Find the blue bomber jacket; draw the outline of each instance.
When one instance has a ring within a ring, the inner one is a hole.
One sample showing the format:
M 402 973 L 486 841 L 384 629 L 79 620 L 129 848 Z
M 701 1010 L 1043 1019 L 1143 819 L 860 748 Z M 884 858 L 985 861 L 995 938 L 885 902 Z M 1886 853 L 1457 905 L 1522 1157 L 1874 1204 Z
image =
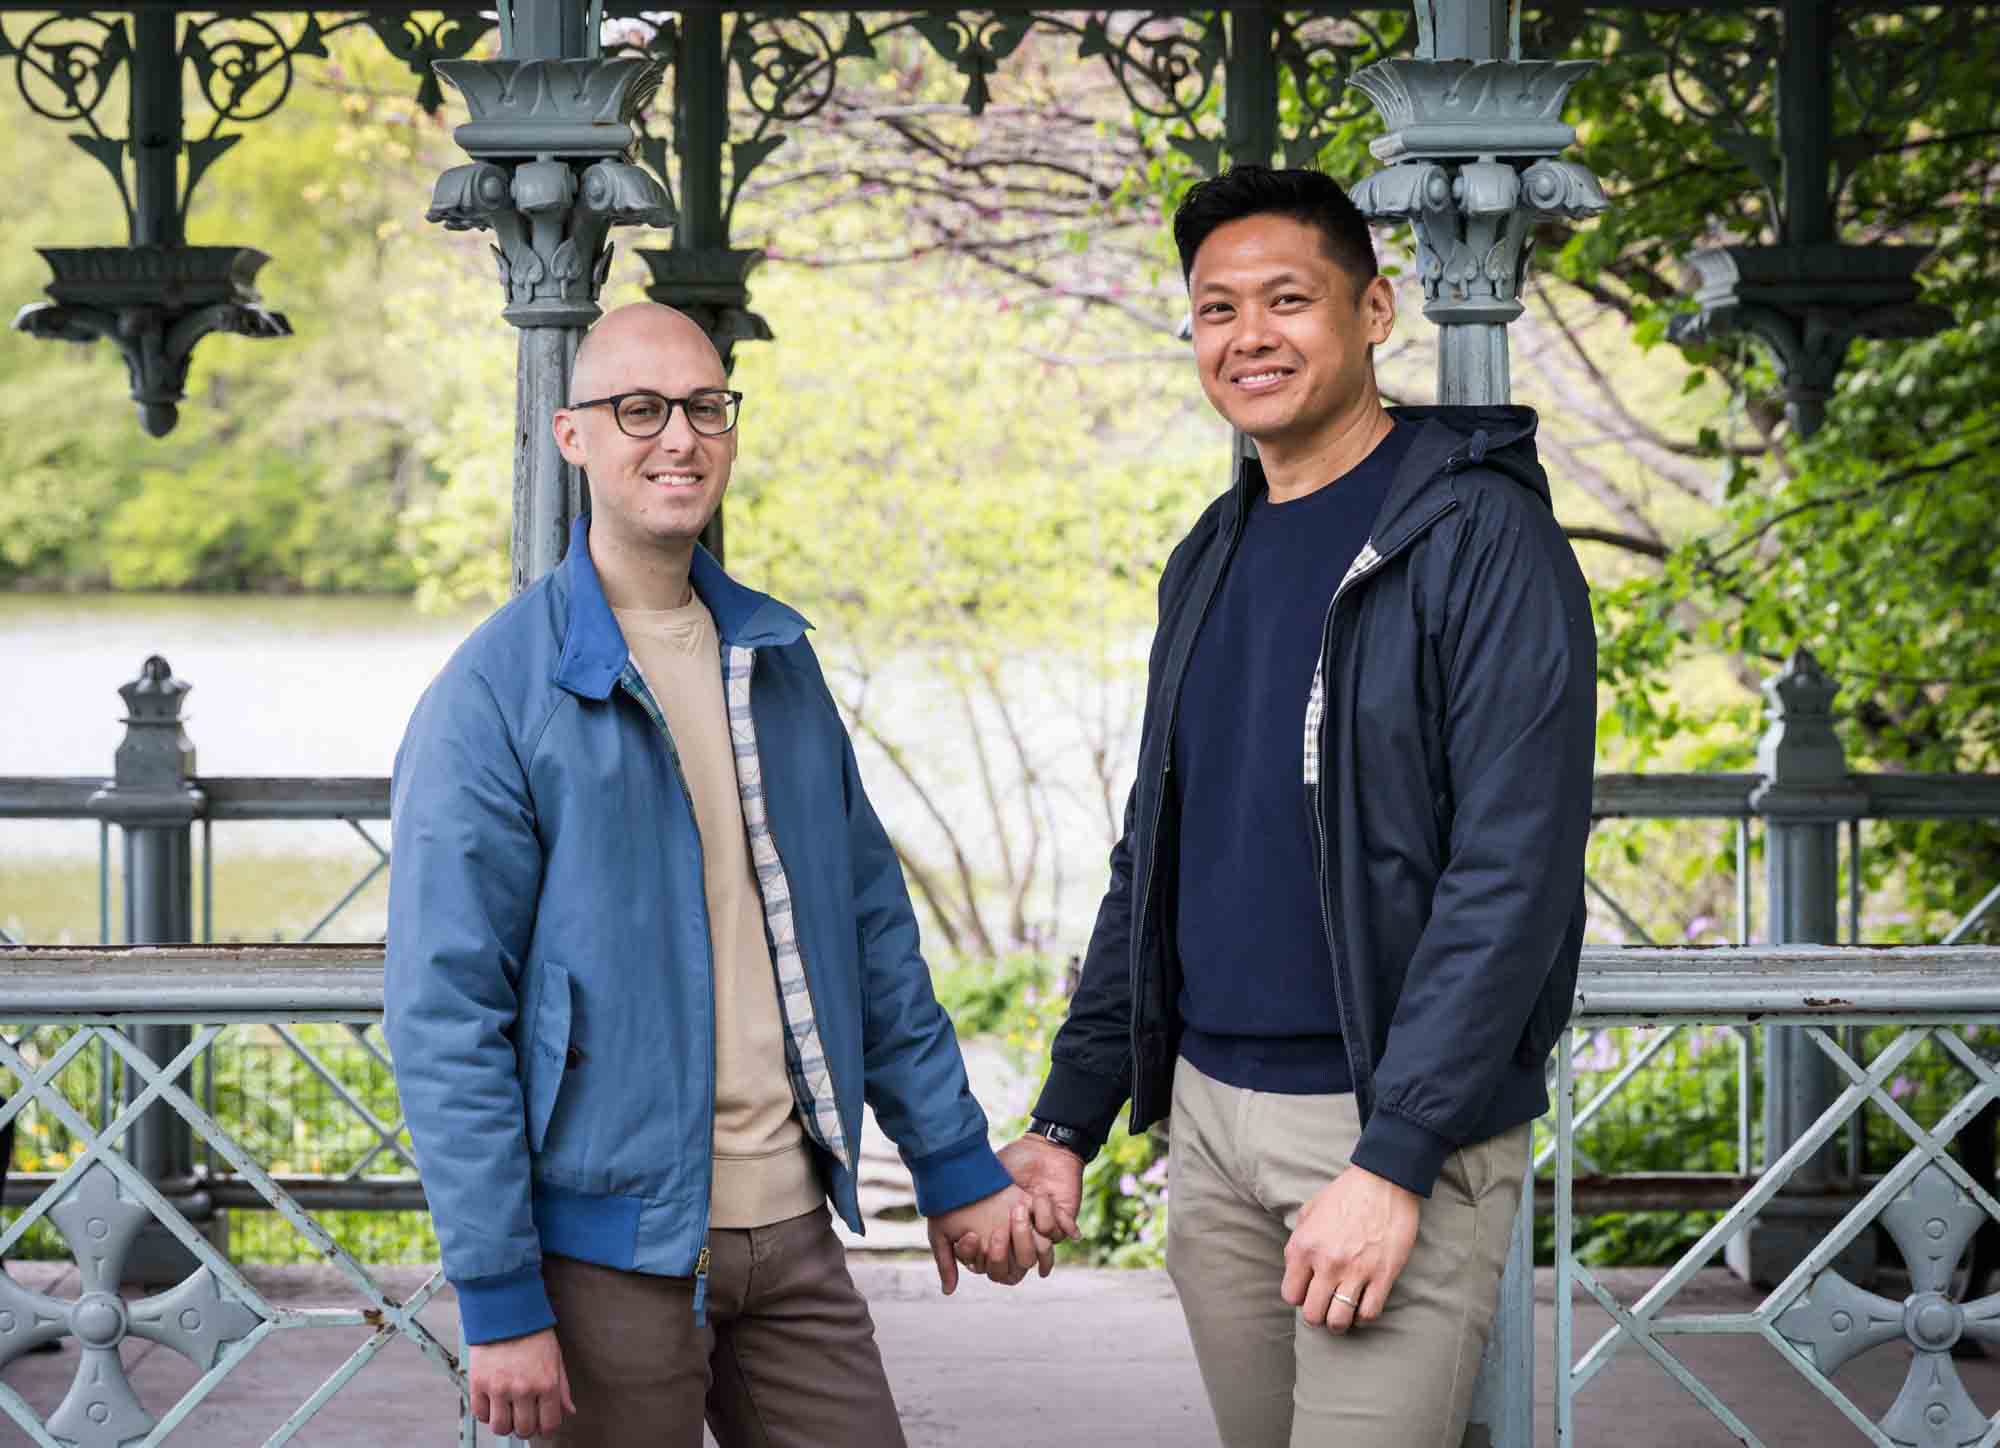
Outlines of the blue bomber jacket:
M 577 523 L 565 562 L 480 626 L 419 701 L 396 760 L 385 1001 L 387 1037 L 443 1255 L 470 1343 L 511 1338 L 554 1323 L 539 1271 L 544 1251 L 627 1270 L 695 1278 L 698 1311 L 705 1282 L 713 1117 L 713 966 L 698 832 L 670 732 L 634 666 L 589 558 L 587 517 Z M 711 556 L 697 549 L 691 582 L 717 623 L 739 781 L 786 1023 L 790 1084 L 835 1210 L 860 1231 L 855 1168 L 864 1098 L 913 1171 L 921 1213 L 934 1216 L 1006 1187 L 949 1021 L 934 998 L 899 863 L 862 787 L 852 748 L 796 611 L 731 580 Z

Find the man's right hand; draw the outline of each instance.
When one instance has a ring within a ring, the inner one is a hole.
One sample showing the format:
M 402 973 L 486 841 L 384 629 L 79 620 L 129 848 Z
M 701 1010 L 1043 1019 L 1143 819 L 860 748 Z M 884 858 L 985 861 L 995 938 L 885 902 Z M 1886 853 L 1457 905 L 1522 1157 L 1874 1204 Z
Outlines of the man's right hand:
M 564 1416 L 576 1412 L 554 1328 L 549 1328 L 525 1336 L 472 1346 L 469 1351 L 468 1372 L 472 1412 L 496 1436 L 536 1437 L 555 1434 Z
M 998 1156 L 1018 1187 L 1032 1199 L 1032 1224 L 1037 1232 L 1055 1242 L 1078 1237 L 1077 1214 L 1081 1206 L 1084 1161 L 1076 1154 L 1040 1135 L 1026 1134 L 999 1151 Z

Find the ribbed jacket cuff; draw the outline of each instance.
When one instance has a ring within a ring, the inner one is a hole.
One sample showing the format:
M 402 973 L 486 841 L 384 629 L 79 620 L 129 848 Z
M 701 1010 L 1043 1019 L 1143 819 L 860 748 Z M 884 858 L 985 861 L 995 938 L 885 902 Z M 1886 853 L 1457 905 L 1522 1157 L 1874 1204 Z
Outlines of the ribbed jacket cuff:
M 1351 1163 L 1428 1199 L 1454 1143 L 1411 1120 L 1378 1108 L 1373 1112 L 1352 1155 Z
M 522 1336 L 554 1326 L 556 1319 L 545 1289 L 539 1263 L 512 1272 L 454 1283 L 465 1337 L 468 1344 L 483 1344 Z
M 1056 1060 L 1053 1064 L 1031 1115 L 1083 1132 L 1094 1141 L 1101 1142 L 1107 1138 L 1118 1114 L 1129 1095 L 1129 1090 L 1119 1078 L 1102 1075 Z
M 905 1157 L 915 1184 L 918 1212 L 925 1217 L 934 1217 L 989 1196 L 1013 1184 L 1011 1177 L 1000 1163 L 983 1133 L 922 1157 Z

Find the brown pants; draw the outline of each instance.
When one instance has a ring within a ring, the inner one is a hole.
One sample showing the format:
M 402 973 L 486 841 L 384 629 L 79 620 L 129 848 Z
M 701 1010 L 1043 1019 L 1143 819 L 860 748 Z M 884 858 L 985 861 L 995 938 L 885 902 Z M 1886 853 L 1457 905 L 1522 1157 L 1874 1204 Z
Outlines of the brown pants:
M 713 1229 L 705 1327 L 694 1323 L 692 1280 L 620 1271 L 557 1256 L 544 1259 L 543 1275 L 558 1321 L 556 1330 L 577 1412 L 553 1440 L 563 1448 L 700 1448 L 704 1418 L 723 1448 L 901 1448 L 905 1441 L 874 1338 L 873 1319 L 847 1271 L 845 1255 L 824 1205 L 802 1216 L 752 1230 Z
M 1177 1064 L 1173 1091 L 1167 1257 L 1222 1441 L 1235 1448 L 1460 1448 L 1479 1362 L 1493 1318 L 1527 1164 L 1527 1125 L 1451 1153 L 1431 1196 L 1421 1207 L 1417 1242 L 1378 1319 L 1342 1335 L 1307 1323 L 1280 1295 L 1286 1245 L 1304 1204 L 1347 1166 L 1360 1128 L 1353 1095 L 1279 1095 L 1236 1088 L 1206 1077 L 1182 1058 Z

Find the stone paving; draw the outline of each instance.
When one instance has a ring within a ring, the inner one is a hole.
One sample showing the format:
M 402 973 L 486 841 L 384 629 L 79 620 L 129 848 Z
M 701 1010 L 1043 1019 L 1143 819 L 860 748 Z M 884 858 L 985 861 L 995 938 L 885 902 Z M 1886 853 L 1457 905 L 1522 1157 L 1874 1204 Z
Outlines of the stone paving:
M 1010 1448 L 1071 1442 L 1117 1448 L 1218 1448 L 1171 1286 L 1161 1272 L 1069 1269 L 1009 1291 L 975 1279 L 944 1301 L 928 1263 L 857 1257 L 854 1274 L 873 1304 L 880 1339 L 912 1448 Z M 366 1336 L 363 1328 L 278 1332 L 261 1344 L 168 1442 L 211 1448 L 249 1448 L 264 1441 Z M 384 1350 L 294 1441 L 317 1448 L 424 1448 L 456 1443 L 456 1395 L 441 1374 L 404 1343 Z M 1828 1448 L 1864 1440 L 1769 1350 L 1753 1340 L 1678 1338 L 1672 1346 L 1772 1448 Z M 1733 1442 L 1728 1433 L 1640 1351 L 1630 1346 L 1580 1400 L 1576 1448 L 1694 1448 Z M 134 1340 L 123 1347 L 128 1373 L 149 1410 L 161 1413 L 196 1380 L 195 1369 L 169 1350 Z M 0 1378 L 44 1415 L 60 1401 L 80 1363 L 73 1342 L 57 1354 L 29 1354 L 0 1371 Z M 1878 1415 L 1893 1400 L 1908 1361 L 1906 1351 L 1884 1348 L 1857 1358 L 1835 1378 L 1867 1412 Z M 251 1272 L 259 1288 L 284 1304 L 337 1305 L 354 1300 L 337 1276 L 320 1268 L 267 1268 Z M 1703 1275 L 1684 1293 L 1683 1310 L 1745 1310 L 1755 1297 L 1717 1270 Z M 16 1264 L 10 1269 L 24 1284 L 62 1297 L 76 1292 L 75 1269 L 56 1264 Z M 2000 1361 L 1959 1364 L 1970 1393 L 1988 1410 L 2000 1406 Z M 1542 1273 L 1538 1314 L 1542 1396 L 1546 1399 L 1553 1323 L 1550 1273 Z M 1652 1272 L 1611 1270 L 1604 1277 L 1622 1301 L 1632 1301 L 1656 1278 Z M 453 1305 L 447 1292 L 422 1317 L 443 1340 L 457 1341 Z M 382 1269 L 385 1284 L 399 1299 L 423 1280 L 420 1268 Z M 1595 1333 L 1607 1321 L 1596 1307 L 1578 1308 L 1579 1328 Z M 14 1425 L 0 1421 L 0 1446 L 30 1442 Z M 1542 1407 L 1537 1443 L 1554 1443 L 1549 1410 Z

